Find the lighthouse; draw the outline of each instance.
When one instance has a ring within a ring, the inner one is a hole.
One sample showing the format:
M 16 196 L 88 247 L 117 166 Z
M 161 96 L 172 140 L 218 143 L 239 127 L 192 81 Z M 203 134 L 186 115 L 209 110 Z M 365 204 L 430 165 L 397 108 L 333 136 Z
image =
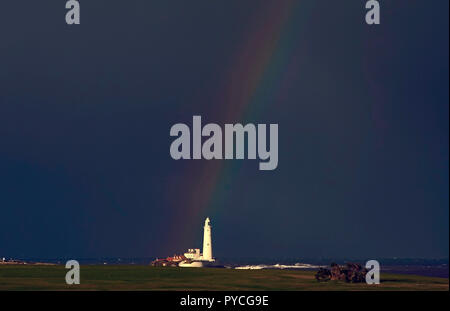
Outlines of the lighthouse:
M 185 260 L 181 261 L 178 265 L 180 267 L 199 267 L 212 266 L 212 262 L 216 262 L 212 255 L 212 247 L 211 230 L 210 219 L 206 217 L 204 225 L 203 249 L 203 253 L 200 253 L 200 249 L 190 249 L 184 254 Z
M 214 261 L 212 255 L 212 248 L 211 233 L 211 229 L 210 220 L 208 216 L 205 221 L 204 228 L 203 248 L 202 260 L 207 261 Z

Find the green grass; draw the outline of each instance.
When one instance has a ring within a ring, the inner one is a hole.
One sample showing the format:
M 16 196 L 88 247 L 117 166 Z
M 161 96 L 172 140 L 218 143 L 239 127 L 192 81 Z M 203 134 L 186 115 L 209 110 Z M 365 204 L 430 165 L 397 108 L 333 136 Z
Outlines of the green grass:
M 67 271 L 64 266 L 26 265 L 0 265 L 0 290 L 290 290 L 318 290 L 445 290 L 449 290 L 448 279 L 406 275 L 381 274 L 381 285 L 351 284 L 336 281 L 324 282 L 317 282 L 314 277 L 314 271 L 270 270 L 242 270 L 207 268 L 177 268 L 123 265 L 86 265 L 81 267 L 81 284 L 70 286 L 65 284 L 65 275 Z

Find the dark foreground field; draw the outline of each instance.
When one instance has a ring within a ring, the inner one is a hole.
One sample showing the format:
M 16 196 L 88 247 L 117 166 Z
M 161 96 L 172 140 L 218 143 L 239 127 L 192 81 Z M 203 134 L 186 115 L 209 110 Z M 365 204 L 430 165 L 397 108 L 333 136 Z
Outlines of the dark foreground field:
M 274 270 L 242 270 L 207 268 L 165 268 L 144 266 L 120 265 L 116 266 L 108 265 L 101 266 L 95 265 L 81 266 L 81 284 L 70 286 L 65 284 L 65 275 L 67 271 L 64 266 L 28 265 L 0 265 L 0 290 L 449 290 L 448 279 L 407 275 L 381 274 L 381 285 L 351 284 L 332 281 L 323 283 L 319 283 L 315 280 L 313 271 Z

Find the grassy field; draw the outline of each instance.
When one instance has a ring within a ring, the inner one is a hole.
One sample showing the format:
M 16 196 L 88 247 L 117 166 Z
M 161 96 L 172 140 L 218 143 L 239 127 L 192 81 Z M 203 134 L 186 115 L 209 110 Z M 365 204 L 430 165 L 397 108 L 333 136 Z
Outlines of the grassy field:
M 207 268 L 175 268 L 123 265 L 86 265 L 81 267 L 81 284 L 72 286 L 66 285 L 65 280 L 66 269 L 62 266 L 30 265 L 0 265 L 0 290 L 291 290 L 312 290 L 316 291 L 329 290 L 449 290 L 448 279 L 406 275 L 381 274 L 381 285 L 351 284 L 333 281 L 320 283 L 315 280 L 313 271 L 273 270 L 242 270 Z

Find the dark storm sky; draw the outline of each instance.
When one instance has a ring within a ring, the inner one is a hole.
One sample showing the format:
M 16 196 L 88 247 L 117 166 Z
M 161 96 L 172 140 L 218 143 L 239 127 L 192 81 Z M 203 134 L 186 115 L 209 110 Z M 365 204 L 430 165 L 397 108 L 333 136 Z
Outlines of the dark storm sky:
M 253 123 L 279 123 L 279 167 L 273 172 L 258 171 L 255 161 L 246 161 L 238 170 L 225 168 L 224 180 L 213 187 L 218 195 L 203 209 L 189 216 L 194 221 L 174 231 L 171 224 L 182 223 L 178 217 L 191 213 L 181 190 L 197 182 L 206 162 L 176 162 L 169 157 L 169 127 L 178 122 L 190 123 L 194 114 L 202 115 L 206 122 L 221 122 L 216 116 L 224 104 L 222 91 L 253 26 L 264 28 L 266 21 L 257 20 L 258 13 L 268 1 L 81 1 L 81 26 L 66 26 L 64 0 L 25 1 L 3 0 L 0 5 L 0 257 L 36 257 L 163 256 L 201 245 L 203 218 L 212 216 L 215 257 L 352 257 L 367 258 L 396 257 L 448 257 L 449 231 L 449 91 L 448 1 L 382 1 L 382 25 L 371 28 L 364 23 L 364 1 L 295 1 L 278 44 L 286 49 L 287 60 L 279 72 L 290 72 L 281 97 L 266 91 L 270 103 L 253 102 L 248 109 L 260 111 Z M 193 237 L 186 245 L 186 240 L 169 238 L 172 234 Z M 275 84 L 278 78 L 275 72 L 271 77 Z M 226 120 L 237 124 L 244 120 Z

